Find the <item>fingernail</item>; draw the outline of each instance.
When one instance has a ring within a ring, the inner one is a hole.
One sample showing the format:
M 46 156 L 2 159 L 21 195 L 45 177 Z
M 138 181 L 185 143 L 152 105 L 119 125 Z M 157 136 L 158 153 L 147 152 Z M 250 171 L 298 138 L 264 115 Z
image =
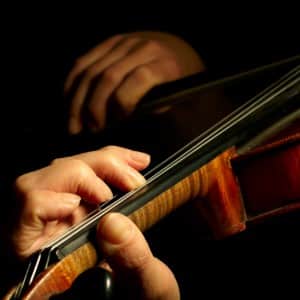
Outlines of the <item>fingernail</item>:
M 71 195 L 68 196 L 70 197 L 64 197 L 64 201 L 66 204 L 70 204 L 72 206 L 78 206 L 80 204 L 81 198 L 80 196 L 71 194 Z
M 137 188 L 142 185 L 146 182 L 145 178 L 137 171 L 136 170 L 129 167 L 128 169 L 129 181 L 130 188 L 133 189 Z
M 150 155 L 146 153 L 138 151 L 132 151 L 132 157 L 135 161 L 143 163 L 149 163 L 150 161 Z
M 81 127 L 79 123 L 77 122 L 75 118 L 71 117 L 69 123 L 69 132 L 72 134 L 76 134 L 80 133 L 81 129 Z
M 116 213 L 112 213 L 106 216 L 104 222 L 100 224 L 98 231 L 98 233 L 100 236 L 100 243 L 102 239 L 105 243 L 115 244 L 121 244 L 128 240 L 128 239 L 131 235 L 133 232 L 133 227 L 132 225 L 126 217 L 120 214 Z

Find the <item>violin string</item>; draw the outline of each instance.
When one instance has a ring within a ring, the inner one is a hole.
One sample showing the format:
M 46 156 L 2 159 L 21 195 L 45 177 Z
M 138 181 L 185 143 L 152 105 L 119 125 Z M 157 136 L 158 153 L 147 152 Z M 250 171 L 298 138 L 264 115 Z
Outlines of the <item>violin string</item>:
M 283 81 L 280 83 L 275 83 L 271 85 L 266 89 L 258 94 L 250 100 L 242 105 L 241 106 L 218 122 L 209 129 L 203 133 L 199 135 L 176 152 L 150 170 L 149 172 L 145 174 L 145 177 L 150 176 L 150 174 L 154 173 L 161 168 L 170 161 L 172 161 L 182 153 L 185 153 L 200 141 L 203 141 L 204 136 L 209 136 L 210 132 L 215 132 L 220 126 L 226 122 L 231 122 L 234 116 L 243 113 L 246 108 L 250 109 L 249 105 L 256 105 L 256 101 L 262 97 L 262 96 L 267 97 L 273 93 L 275 88 L 280 89 L 284 85 L 285 85 L 287 80 L 291 80 L 294 78 L 290 78 L 291 74 L 297 76 L 300 70 L 300 66 L 299 68 L 292 70 L 296 72 L 290 72 L 280 79 Z
M 55 249 L 72 237 L 75 236 L 83 230 L 91 227 L 104 215 L 122 203 L 128 200 L 133 195 L 138 192 L 143 188 L 156 180 L 172 168 L 200 150 L 205 145 L 220 135 L 230 127 L 237 125 L 241 121 L 254 114 L 268 104 L 282 92 L 282 88 L 286 89 L 294 85 L 299 81 L 299 74 L 300 68 L 298 67 L 281 79 L 280 82 L 275 83 L 266 90 L 260 93 L 222 120 L 186 145 L 148 172 L 145 176 L 146 178 L 149 174 L 156 173 L 148 178 L 145 184 L 137 189 L 127 193 L 118 199 L 114 198 L 98 208 L 93 211 L 79 224 L 74 225 L 65 233 L 44 247 L 45 248 L 50 247 Z M 267 99 L 261 99 L 262 95 Z M 291 73 L 294 75 L 291 80 Z M 260 103 L 256 102 L 260 99 Z M 296 75 L 295 81 L 293 80 Z

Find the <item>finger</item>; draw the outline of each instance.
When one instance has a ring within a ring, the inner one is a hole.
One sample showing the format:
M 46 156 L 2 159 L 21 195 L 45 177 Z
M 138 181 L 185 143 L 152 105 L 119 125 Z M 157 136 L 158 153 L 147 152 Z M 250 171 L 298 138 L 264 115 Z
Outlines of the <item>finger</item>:
M 75 78 L 90 66 L 102 57 L 112 49 L 119 41 L 123 39 L 123 35 L 116 35 L 106 40 L 102 43 L 92 49 L 86 54 L 79 58 L 70 72 L 66 80 L 65 85 L 65 92 L 68 93 L 71 87 L 74 82 Z
M 72 225 L 82 219 L 85 214 L 84 209 L 79 208 L 80 201 L 80 197 L 76 195 L 67 193 L 58 193 L 50 191 L 40 190 L 34 190 L 27 194 L 27 196 L 24 200 L 24 205 L 22 209 L 22 214 L 20 219 L 20 223 L 16 227 L 12 238 L 16 247 L 16 253 L 21 257 L 25 257 L 38 249 L 47 242 L 50 238 L 54 238 L 63 232 Z
M 98 177 L 94 171 L 85 163 L 81 159 L 69 158 L 67 159 L 61 159 L 47 167 L 24 175 L 18 178 L 16 182 L 16 189 L 25 195 L 33 189 L 36 190 L 50 190 L 61 193 L 65 192 L 78 195 L 91 203 L 97 204 L 105 201 L 111 199 L 112 193 L 110 189 L 104 181 Z
M 35 190 L 28 194 L 23 211 L 24 211 L 23 216 L 26 223 L 35 222 L 36 217 L 40 220 L 49 221 L 57 220 L 65 218 L 73 213 L 80 203 L 80 196 L 74 194 L 66 193 L 60 193 L 44 190 Z
M 119 40 L 110 50 L 100 57 L 85 69 L 82 78 L 79 83 L 73 96 L 72 103 L 71 102 L 70 112 L 69 131 L 74 134 L 75 134 L 81 131 L 82 127 L 81 113 L 83 105 L 88 93 L 91 88 L 91 83 L 93 79 L 101 74 L 105 68 L 109 67 L 110 65 L 123 58 L 134 45 L 140 40 L 136 38 L 129 38 L 125 39 Z
M 74 158 L 81 159 L 91 167 L 97 175 L 107 182 L 124 191 L 132 190 L 145 183 L 144 177 L 138 172 L 135 170 L 141 170 L 148 166 L 150 162 L 150 156 L 145 153 L 115 146 L 108 146 L 99 150 L 86 153 L 74 156 Z
M 87 77 L 83 76 L 78 86 L 75 91 L 71 101 L 69 116 L 68 131 L 69 129 L 70 134 L 78 134 L 82 129 L 83 128 L 82 117 L 81 111 L 85 100 L 86 95 L 88 94 L 89 88 L 90 79 Z
M 100 248 L 119 280 L 134 286 L 134 291 L 139 293 L 140 299 L 179 299 L 179 290 L 173 274 L 167 266 L 153 256 L 149 247 L 144 237 L 132 221 L 120 214 L 115 213 L 105 216 L 99 223 L 97 237 Z M 140 291 L 137 291 L 138 288 L 135 282 L 139 282 Z
M 57 182 L 57 172 L 50 174 L 54 177 L 49 178 L 53 180 L 53 188 L 51 185 L 50 188 L 54 190 L 58 188 L 58 192 L 67 192 L 76 194 L 80 196 L 90 203 L 98 204 L 106 201 L 112 198 L 112 193 L 110 189 L 106 183 L 99 177 L 97 175 L 94 170 L 85 163 L 80 160 L 74 159 L 66 160 L 60 167 L 65 174 L 61 174 L 60 183 Z M 50 183 L 49 180 L 47 184 L 49 186 Z
M 117 159 L 121 160 L 137 170 L 143 170 L 149 165 L 150 161 L 150 155 L 144 152 L 134 150 L 123 147 L 115 146 L 110 145 L 97 150 L 71 156 L 73 158 L 82 160 L 86 163 L 98 174 L 100 174 L 102 168 L 102 164 L 106 164 L 105 163 L 107 159 L 107 155 L 113 156 Z
M 105 70 L 97 82 L 93 82 L 95 87 L 90 94 L 89 99 L 87 99 L 87 106 L 90 117 L 91 117 L 94 130 L 99 130 L 104 128 L 106 122 L 107 104 L 110 97 L 120 84 L 128 75 L 131 72 L 139 66 L 146 64 L 154 60 L 158 56 L 160 55 L 157 48 L 152 43 L 146 42 L 141 42 L 131 49 L 127 56 L 113 64 Z
M 140 99 L 149 91 L 155 86 L 160 84 L 178 79 L 181 75 L 181 70 L 175 60 L 171 57 L 165 57 L 137 67 L 132 73 L 128 75 L 124 81 L 118 88 L 115 93 L 114 99 L 118 102 L 118 106 L 121 107 L 122 111 L 125 115 L 131 113 L 135 108 Z
M 111 50 L 101 57 L 86 69 L 86 72 L 87 76 L 90 80 L 102 73 L 106 68 L 124 58 L 128 53 L 132 49 L 137 45 L 141 43 L 141 39 L 136 37 L 132 37 L 128 38 L 125 38 L 118 42 Z

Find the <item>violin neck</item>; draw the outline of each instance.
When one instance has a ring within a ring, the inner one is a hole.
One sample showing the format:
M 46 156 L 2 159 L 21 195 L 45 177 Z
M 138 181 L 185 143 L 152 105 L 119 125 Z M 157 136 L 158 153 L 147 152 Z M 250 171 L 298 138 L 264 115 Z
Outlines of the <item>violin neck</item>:
M 199 212 L 199 216 L 206 218 L 215 236 L 225 236 L 234 234 L 245 229 L 246 216 L 242 200 L 240 194 L 239 186 L 231 169 L 230 160 L 237 155 L 234 147 L 230 148 L 207 164 L 200 168 L 184 179 L 166 191 L 164 192 L 130 215 L 130 217 L 142 231 L 146 230 L 158 221 L 166 216 L 177 208 L 189 201 L 194 200 L 195 207 Z M 212 214 L 213 211 L 217 213 L 213 218 Z M 214 201 L 210 202 L 211 198 Z

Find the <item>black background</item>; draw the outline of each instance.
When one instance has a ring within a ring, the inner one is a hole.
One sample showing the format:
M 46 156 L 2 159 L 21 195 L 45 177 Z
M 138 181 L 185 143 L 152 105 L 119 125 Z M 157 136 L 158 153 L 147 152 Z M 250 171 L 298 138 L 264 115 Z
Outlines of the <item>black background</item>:
M 1 36 L 1 64 L 3 85 L 1 99 L 1 152 L 2 158 L 1 187 L 4 191 L 16 175 L 48 163 L 55 156 L 84 150 L 83 142 L 65 137 L 65 104 L 61 93 L 64 79 L 76 58 L 104 39 L 116 33 L 139 30 L 164 30 L 180 35 L 193 45 L 203 58 L 209 69 L 215 72 L 235 72 L 288 57 L 300 53 L 299 42 L 299 26 L 295 8 L 287 5 L 275 7 L 275 3 L 264 9 L 259 5 L 244 2 L 238 7 L 221 7 L 217 2 L 211 5 L 183 3 L 179 5 L 171 4 L 163 8 L 154 3 L 141 3 L 134 9 L 128 4 L 125 8 L 116 3 L 108 5 L 98 2 L 97 6 L 81 3 L 74 9 L 74 3 L 67 8 L 57 4 L 33 5 L 13 3 L 8 7 L 2 7 Z M 254 294 L 281 291 L 286 294 L 292 291 L 293 279 L 290 275 L 290 266 L 298 263 L 296 246 L 299 233 L 299 217 L 297 213 L 274 219 L 258 226 L 251 228 L 246 232 L 221 242 L 212 242 L 207 232 L 194 226 L 191 209 L 187 206 L 162 221 L 146 234 L 155 254 L 169 264 L 177 276 L 182 292 L 182 299 L 205 299 L 208 292 L 210 297 L 221 292 L 223 296 L 239 297 L 244 294 Z M 5 197 L 4 202 L 3 213 L 10 201 Z M 238 241 L 256 241 L 250 244 Z M 286 285 L 284 278 L 292 280 Z

